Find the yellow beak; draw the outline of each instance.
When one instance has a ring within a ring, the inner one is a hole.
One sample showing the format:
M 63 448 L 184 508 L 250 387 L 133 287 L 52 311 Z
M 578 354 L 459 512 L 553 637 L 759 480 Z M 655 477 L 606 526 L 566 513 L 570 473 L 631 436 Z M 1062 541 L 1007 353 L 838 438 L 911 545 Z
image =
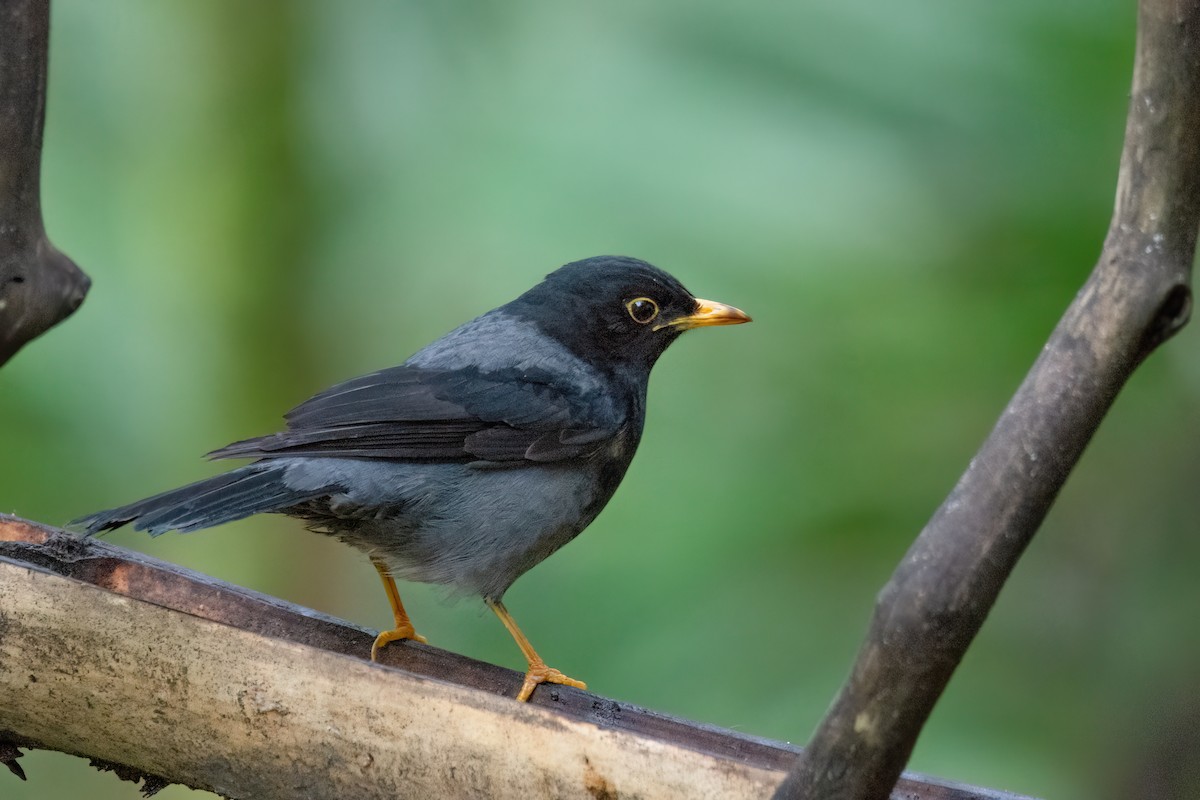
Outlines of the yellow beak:
M 691 314 L 677 318 L 656 326 L 655 330 L 670 327 L 686 330 L 698 327 L 740 324 L 752 321 L 751 317 L 736 307 L 712 301 L 696 298 L 696 310 Z

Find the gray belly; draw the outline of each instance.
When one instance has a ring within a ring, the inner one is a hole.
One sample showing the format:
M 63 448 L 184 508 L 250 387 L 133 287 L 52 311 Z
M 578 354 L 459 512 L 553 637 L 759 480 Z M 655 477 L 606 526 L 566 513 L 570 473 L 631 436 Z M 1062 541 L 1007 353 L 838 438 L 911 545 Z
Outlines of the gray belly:
M 396 578 L 452 586 L 456 592 L 499 599 L 515 579 L 568 542 L 593 520 L 610 497 L 620 475 L 613 475 L 614 464 L 528 465 L 498 469 L 475 469 L 462 464 L 419 464 L 340 459 L 296 458 L 289 464 L 284 480 L 296 490 L 324 486 L 351 487 L 332 491 L 328 498 L 287 511 L 310 521 L 315 529 L 323 530 L 387 563 Z

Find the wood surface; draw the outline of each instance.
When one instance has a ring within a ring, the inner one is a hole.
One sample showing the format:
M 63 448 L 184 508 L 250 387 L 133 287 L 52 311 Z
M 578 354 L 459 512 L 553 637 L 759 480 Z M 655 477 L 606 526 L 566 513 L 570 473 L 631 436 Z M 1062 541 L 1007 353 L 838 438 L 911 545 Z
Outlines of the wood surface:
M 683 720 L 570 688 L 540 686 L 529 705 L 513 701 L 522 674 L 415 643 L 387 647 L 379 665 L 367 661 L 374 632 L 123 549 L 11 517 L 0 516 L 0 763 L 16 746 L 49 748 L 100 760 L 146 778 L 152 786 L 176 782 L 238 798 L 479 798 L 766 797 L 774 790 L 798 751 L 792 746 Z M 918 800 L 1015 800 L 1013 795 L 909 775 L 898 786 L 894 797 Z

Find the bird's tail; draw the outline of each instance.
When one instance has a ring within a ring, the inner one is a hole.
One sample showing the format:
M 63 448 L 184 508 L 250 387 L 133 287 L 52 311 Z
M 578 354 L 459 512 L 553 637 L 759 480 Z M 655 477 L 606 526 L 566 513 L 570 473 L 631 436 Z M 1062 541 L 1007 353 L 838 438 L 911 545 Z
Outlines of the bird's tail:
M 129 524 L 154 536 L 173 530 L 184 533 L 214 526 L 264 512 L 279 511 L 329 493 L 328 487 L 306 491 L 294 489 L 285 482 L 286 465 L 279 462 L 258 462 L 121 507 L 84 516 L 70 523 L 72 527 L 81 528 L 89 536 Z

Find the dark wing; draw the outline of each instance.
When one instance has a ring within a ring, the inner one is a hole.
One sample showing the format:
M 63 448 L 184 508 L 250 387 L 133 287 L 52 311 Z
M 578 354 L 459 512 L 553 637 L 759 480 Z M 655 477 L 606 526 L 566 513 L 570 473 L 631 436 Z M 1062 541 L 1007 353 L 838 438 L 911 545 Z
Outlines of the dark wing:
M 485 373 L 475 369 L 441 370 L 399 366 L 355 378 L 333 387 L 300 404 L 286 415 L 288 426 L 284 432 L 234 443 L 210 454 L 212 458 L 268 458 L 301 455 L 417 460 L 513 462 L 518 461 L 547 462 L 586 456 L 597 451 L 621 432 L 626 416 L 612 396 L 599 390 L 585 391 L 568 378 L 543 372 L 508 370 Z

